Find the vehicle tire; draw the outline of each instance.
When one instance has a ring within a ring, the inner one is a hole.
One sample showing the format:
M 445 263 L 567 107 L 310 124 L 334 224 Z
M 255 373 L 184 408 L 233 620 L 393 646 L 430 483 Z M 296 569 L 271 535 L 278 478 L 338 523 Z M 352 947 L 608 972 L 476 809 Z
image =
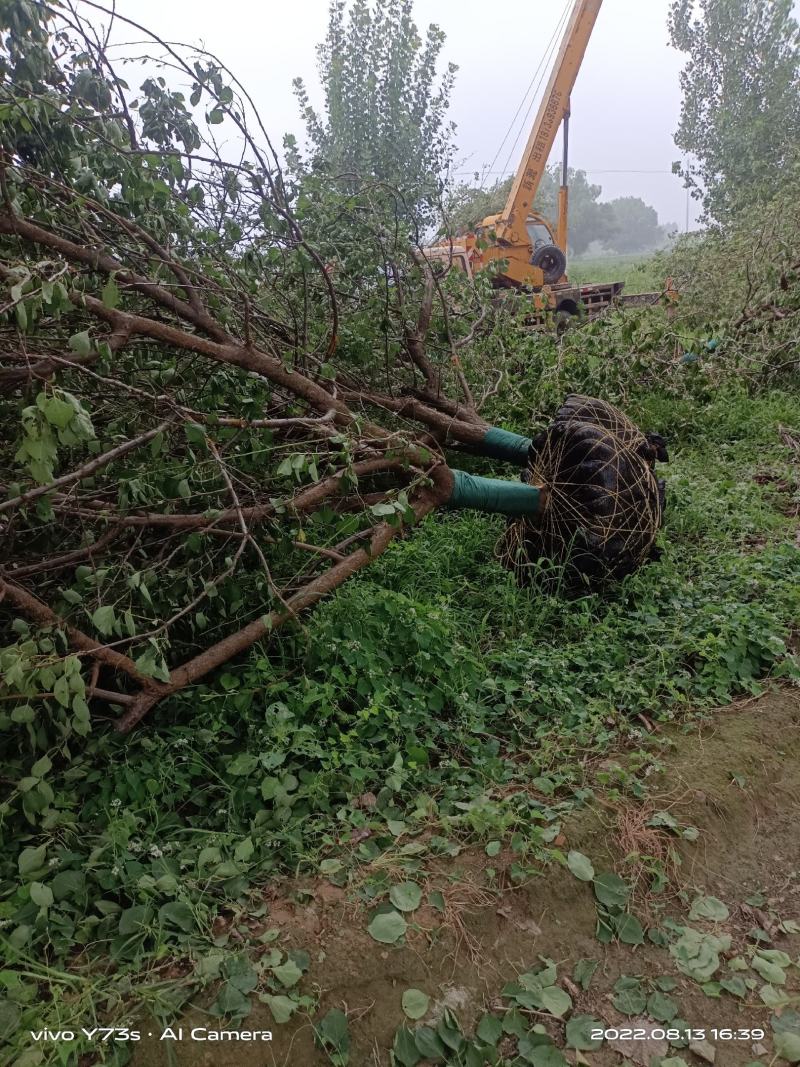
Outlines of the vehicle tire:
M 563 275 L 566 268 L 566 257 L 562 250 L 554 245 L 545 245 L 535 250 L 531 258 L 531 265 L 539 268 L 543 271 L 545 284 L 555 284 Z

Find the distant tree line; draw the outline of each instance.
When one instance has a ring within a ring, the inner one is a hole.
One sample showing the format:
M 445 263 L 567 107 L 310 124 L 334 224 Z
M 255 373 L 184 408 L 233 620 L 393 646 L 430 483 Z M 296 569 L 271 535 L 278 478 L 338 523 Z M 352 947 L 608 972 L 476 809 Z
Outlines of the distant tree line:
M 599 200 L 602 186 L 589 182 L 585 170 L 569 168 L 569 251 L 576 256 L 585 253 L 595 242 L 616 253 L 634 253 L 663 247 L 668 241 L 669 235 L 677 229 L 676 224 L 660 225 L 656 210 L 637 197 L 628 196 L 605 202 Z M 514 176 L 487 187 L 462 183 L 452 191 L 448 206 L 448 221 L 454 233 L 463 234 L 475 228 L 485 216 L 502 211 Z M 557 203 L 560 180 L 560 167 L 555 166 L 546 171 L 536 196 L 535 209 L 555 225 L 558 209 Z

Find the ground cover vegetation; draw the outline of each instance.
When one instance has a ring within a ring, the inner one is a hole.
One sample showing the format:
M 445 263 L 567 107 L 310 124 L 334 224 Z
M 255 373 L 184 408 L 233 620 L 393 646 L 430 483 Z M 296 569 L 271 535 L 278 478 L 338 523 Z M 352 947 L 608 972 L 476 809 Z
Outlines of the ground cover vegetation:
M 18 1065 L 77 1061 L 89 1041 L 32 1048 L 27 1031 L 152 1015 L 164 1021 L 199 996 L 219 1015 L 241 1020 L 259 995 L 277 1024 L 317 1003 L 302 982 L 309 954 L 272 948 L 264 884 L 315 871 L 353 885 L 408 831 L 424 831 L 436 856 L 465 843 L 517 842 L 516 880 L 558 856 L 557 819 L 588 800 L 583 761 L 618 744 L 636 752 L 652 744 L 651 726 L 686 717 L 799 672 L 792 646 L 800 584 L 796 322 L 800 304 L 797 185 L 793 177 L 769 198 L 655 261 L 681 290 L 678 305 L 622 310 L 560 336 L 529 330 L 523 308 L 492 300 L 488 279 L 468 289 L 454 273 L 434 275 L 420 254 L 426 225 L 443 201 L 448 81 L 433 77 L 442 37 L 418 38 L 405 2 L 383 7 L 402 41 L 388 54 L 367 6 L 335 7 L 322 63 L 328 113 L 312 116 L 309 158 L 294 144 L 284 173 L 241 88 L 214 57 L 150 40 L 152 74 L 132 92 L 94 18 L 21 0 L 2 6 L 1 175 L 3 500 L 0 513 L 0 752 L 3 757 L 0 1020 Z M 615 587 L 574 595 L 545 560 L 541 584 L 521 590 L 494 556 L 504 520 L 440 509 L 449 463 L 516 478 L 517 473 L 464 452 L 490 422 L 528 434 L 574 390 L 606 398 L 668 439 L 671 458 L 662 557 Z M 412 157 L 387 140 L 367 143 L 355 117 L 337 127 L 343 79 L 361 73 L 335 57 L 352 46 L 352 34 L 372 41 L 382 120 L 416 139 L 422 113 L 438 149 L 410 176 L 399 171 Z M 400 939 L 415 890 L 366 880 L 372 936 L 388 945 Z M 341 1011 L 318 1021 L 319 1040 L 335 1064 L 347 1062 Z M 230 932 L 231 915 L 265 920 L 257 947 Z M 631 929 L 608 888 L 609 937 Z M 220 131 L 239 132 L 241 156 L 216 149 Z M 92 1054 L 123 1063 L 130 1051 L 119 1042 Z M 635 775 L 610 784 L 635 796 L 646 787 Z M 395 1062 L 418 1061 L 400 1047 Z M 417 71 L 410 91 L 399 74 Z

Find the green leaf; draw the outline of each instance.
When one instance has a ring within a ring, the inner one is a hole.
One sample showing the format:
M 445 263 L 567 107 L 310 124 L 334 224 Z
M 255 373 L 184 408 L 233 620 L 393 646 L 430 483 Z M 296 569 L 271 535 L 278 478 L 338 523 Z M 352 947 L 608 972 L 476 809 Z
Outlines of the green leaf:
M 191 908 L 187 903 L 180 901 L 172 901 L 161 906 L 158 913 L 160 921 L 164 924 L 172 925 L 187 933 L 195 928 L 196 922 L 194 914 Z
M 622 879 L 612 872 L 607 872 L 594 877 L 594 893 L 599 902 L 611 908 L 623 908 L 627 901 L 630 890 L 628 884 Z
M 215 1002 L 215 1007 L 221 1014 L 230 1015 L 234 1017 L 243 1017 L 249 1014 L 252 1007 L 250 998 L 241 991 L 234 982 L 228 981 L 221 988 Z
M 42 845 L 35 848 L 27 848 L 23 849 L 18 858 L 18 868 L 20 875 L 23 879 L 27 880 L 34 875 L 42 873 L 47 869 L 46 852 L 46 845 Z
M 283 964 L 272 968 L 272 972 L 278 980 L 285 988 L 289 988 L 296 984 L 302 977 L 303 972 L 296 962 L 290 958 L 286 960 Z
M 582 881 L 592 881 L 595 876 L 594 868 L 590 860 L 585 855 L 578 851 L 572 850 L 567 854 L 567 866 L 576 878 Z
M 610 920 L 615 933 L 619 940 L 625 944 L 634 945 L 638 945 L 644 943 L 644 932 L 641 923 L 633 914 L 627 912 L 617 916 L 611 916 Z
M 540 996 L 540 1002 L 543 1009 L 556 1017 L 561 1018 L 572 1006 L 572 1001 L 569 995 L 558 986 L 552 985 L 542 989 Z
M 584 1051 L 595 1050 L 601 1047 L 602 1040 L 594 1039 L 590 1036 L 592 1030 L 604 1028 L 604 1024 L 591 1015 L 579 1014 L 572 1016 L 566 1025 L 566 1047 Z
M 101 296 L 103 304 L 107 307 L 113 309 L 119 305 L 120 299 L 120 292 L 113 275 L 110 275 L 103 288 Z
M 729 909 L 721 900 L 712 896 L 698 896 L 693 901 L 688 917 L 690 921 L 701 920 L 716 922 L 724 922 L 729 916 Z
M 424 1058 L 439 1062 L 446 1054 L 446 1047 L 436 1031 L 427 1026 L 417 1027 L 414 1035 L 416 1048 Z
M 621 976 L 614 985 L 614 994 L 612 998 L 613 1005 L 622 1013 L 628 1015 L 639 1015 L 644 1012 L 647 1002 L 647 997 L 641 983 L 638 979 L 627 976 Z
M 48 908 L 53 902 L 53 893 L 50 887 L 35 881 L 30 883 L 29 889 L 31 900 L 38 906 Z
M 485 850 L 486 855 L 492 858 L 498 855 L 501 849 L 501 842 L 498 840 L 494 840 L 487 843 Z
M 369 924 L 368 931 L 376 941 L 386 944 L 396 943 L 405 933 L 407 929 L 407 922 L 399 912 L 393 911 L 377 913 Z
M 528 1054 L 528 1060 L 532 1067 L 569 1067 L 568 1062 L 561 1051 L 553 1045 L 541 1045 L 532 1049 Z
M 68 340 L 68 345 L 69 349 L 81 357 L 87 357 L 91 354 L 92 348 L 92 344 L 88 329 L 79 333 L 72 335 Z
M 214 108 L 208 115 L 207 119 L 210 124 L 220 124 L 224 118 L 224 111 L 218 108 Z
M 422 893 L 420 887 L 415 883 L 408 881 L 392 886 L 389 892 L 389 898 L 391 902 L 399 911 L 406 912 L 414 911 L 420 905 Z
M 416 1045 L 415 1036 L 407 1027 L 402 1026 L 396 1031 L 392 1047 L 393 1061 L 403 1067 L 413 1067 L 420 1062 L 421 1055 Z
M 333 1048 L 336 1052 L 343 1054 L 349 1051 L 350 1043 L 350 1037 L 347 1019 L 343 1012 L 338 1009 L 331 1009 L 315 1027 L 315 1036 L 318 1042 L 324 1046 Z
M 182 479 L 178 482 L 177 489 L 177 493 L 182 499 L 187 500 L 191 497 L 191 492 L 188 481 L 187 479 Z
M 573 970 L 573 981 L 577 983 L 583 990 L 587 990 L 590 984 L 592 978 L 599 964 L 599 960 L 584 958 L 577 961 Z
M 497 1045 L 501 1038 L 503 1033 L 501 1020 L 494 1016 L 486 1014 L 482 1018 L 477 1026 L 476 1033 L 477 1037 L 484 1043 L 493 1047 Z
M 800 1063 L 800 1035 L 789 1031 L 782 1031 L 774 1034 L 774 1049 L 776 1054 L 792 1064 Z
M 760 948 L 756 950 L 756 955 L 784 969 L 791 966 L 792 960 L 789 954 L 782 950 L 772 949 Z
M 277 1024 L 282 1024 L 287 1023 L 298 1007 L 298 1003 L 289 997 L 284 995 L 278 995 L 264 994 L 258 999 L 267 1004 L 274 1019 Z
M 720 984 L 721 988 L 735 996 L 744 999 L 747 995 L 747 988 L 743 978 L 739 976 L 735 975 L 729 978 L 724 978 L 720 980 Z
M 92 622 L 96 629 L 104 636 L 110 636 L 113 632 L 117 620 L 115 610 L 113 606 L 108 605 L 97 608 L 92 616 Z
M 186 437 L 190 444 L 197 445 L 204 445 L 206 441 L 206 433 L 204 425 L 194 422 L 187 422 L 184 426 L 184 430 Z
M 401 1001 L 402 1008 L 407 1017 L 413 1020 L 417 1020 L 423 1017 L 428 1009 L 430 999 L 427 994 L 420 990 L 415 988 L 409 988 L 403 993 Z
M 767 982 L 772 985 L 783 986 L 786 982 L 786 974 L 783 968 L 757 954 L 751 962 L 751 967 Z
M 52 760 L 46 755 L 35 762 L 31 768 L 31 774 L 37 778 L 41 778 L 49 772 L 52 767 Z
M 76 414 L 75 406 L 69 402 L 56 396 L 51 396 L 44 399 L 41 405 L 42 410 L 48 423 L 54 426 L 58 429 L 66 429 Z
M 149 924 L 152 919 L 153 914 L 151 908 L 147 905 L 135 905 L 123 911 L 120 916 L 118 926 L 119 934 L 124 937 L 136 934 L 142 933 L 144 928 Z
M 446 905 L 444 897 L 440 890 L 432 890 L 428 896 L 428 904 L 443 915 L 447 906 Z
M 760 998 L 764 1004 L 773 1009 L 778 1009 L 784 1007 L 789 1001 L 789 997 L 784 990 L 778 989 L 766 982 L 759 990 L 759 994 Z
M 72 699 L 71 691 L 69 685 L 68 679 L 63 675 L 56 680 L 53 688 L 53 692 L 59 704 L 65 707 L 69 707 L 71 703 Z
M 675 1000 L 666 994 L 658 991 L 651 994 L 647 1002 L 646 1010 L 648 1015 L 658 1021 L 666 1023 L 678 1016 L 679 1006 Z

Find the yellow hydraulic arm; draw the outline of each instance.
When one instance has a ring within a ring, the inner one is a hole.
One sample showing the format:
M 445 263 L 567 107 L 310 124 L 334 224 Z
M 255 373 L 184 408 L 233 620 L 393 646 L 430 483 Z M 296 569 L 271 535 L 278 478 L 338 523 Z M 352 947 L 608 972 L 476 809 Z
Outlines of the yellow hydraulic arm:
M 575 0 L 574 7 L 520 165 L 503 212 L 493 221 L 497 240 L 510 245 L 528 245 L 529 241 L 525 225 L 562 120 L 569 117 L 569 99 L 603 0 Z M 565 231 L 566 209 L 566 195 L 562 193 L 564 220 L 558 230 Z M 566 232 L 559 232 L 559 238 L 566 239 Z

